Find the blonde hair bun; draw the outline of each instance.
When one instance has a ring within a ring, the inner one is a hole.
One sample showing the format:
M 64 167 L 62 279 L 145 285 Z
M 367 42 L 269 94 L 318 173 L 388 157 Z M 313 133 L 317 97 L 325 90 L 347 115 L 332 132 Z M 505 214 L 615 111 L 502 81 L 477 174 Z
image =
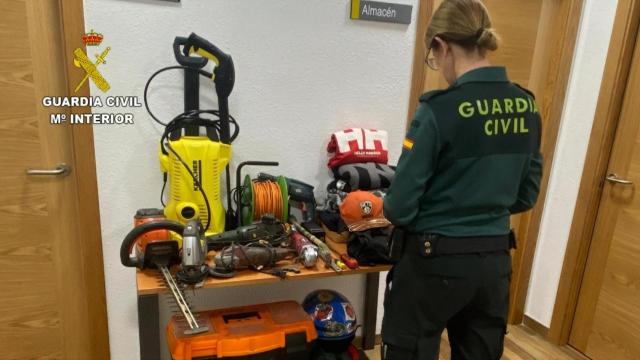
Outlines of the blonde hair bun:
M 489 28 L 484 28 L 486 29 L 482 29 L 481 33 L 477 41 L 477 45 L 481 48 L 486 49 L 492 51 L 496 50 L 498 47 L 498 39 L 496 34 L 493 29 Z
M 437 36 L 446 41 L 458 44 L 469 50 L 478 49 L 483 53 L 487 50 L 492 51 L 497 50 L 499 40 L 498 36 L 492 26 L 490 16 L 486 7 L 480 0 L 444 0 L 433 14 L 425 35 L 425 44 L 428 50 L 433 44 L 433 40 Z

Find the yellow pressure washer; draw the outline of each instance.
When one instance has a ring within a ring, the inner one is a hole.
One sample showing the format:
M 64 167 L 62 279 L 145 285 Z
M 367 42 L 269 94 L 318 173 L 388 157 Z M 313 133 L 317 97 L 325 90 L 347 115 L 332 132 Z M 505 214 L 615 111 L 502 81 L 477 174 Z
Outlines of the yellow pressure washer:
M 226 170 L 228 207 L 231 211 L 230 181 L 228 165 L 232 154 L 231 144 L 239 132 L 239 126 L 229 113 L 228 98 L 234 86 L 235 73 L 232 58 L 204 38 L 192 33 L 188 38 L 176 37 L 173 44 L 174 55 L 179 65 L 162 68 L 153 74 L 148 80 L 144 90 L 144 100 L 147 111 L 154 120 L 165 127 L 160 141 L 159 154 L 164 183 L 161 195 L 165 218 L 185 224 L 189 221 L 199 219 L 207 236 L 223 232 L 226 225 L 229 229 L 235 227 L 235 218 L 230 215 L 225 220 L 225 213 L 220 194 L 220 180 L 223 170 Z M 184 69 L 184 112 L 177 116 L 167 123 L 160 121 L 150 110 L 147 99 L 149 85 L 156 76 L 166 71 L 175 69 Z M 219 110 L 199 110 L 199 79 L 200 75 L 213 80 L 218 100 Z M 210 60 L 215 65 L 212 73 L 203 69 Z M 169 185 L 168 203 L 164 203 L 164 193 L 168 181 Z M 234 133 L 230 134 L 230 123 L 234 124 Z

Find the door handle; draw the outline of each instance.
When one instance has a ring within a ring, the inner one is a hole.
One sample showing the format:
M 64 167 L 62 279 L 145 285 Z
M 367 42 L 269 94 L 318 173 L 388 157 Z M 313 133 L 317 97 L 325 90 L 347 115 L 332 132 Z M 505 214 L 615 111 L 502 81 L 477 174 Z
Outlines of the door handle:
M 635 183 L 633 181 L 627 180 L 622 179 L 618 178 L 617 174 L 613 173 L 611 174 L 609 174 L 605 179 L 609 182 L 616 184 L 624 185 L 627 186 L 632 185 Z
M 70 173 L 71 167 L 65 163 L 61 163 L 54 169 L 27 169 L 26 171 L 27 175 L 32 176 L 65 176 Z

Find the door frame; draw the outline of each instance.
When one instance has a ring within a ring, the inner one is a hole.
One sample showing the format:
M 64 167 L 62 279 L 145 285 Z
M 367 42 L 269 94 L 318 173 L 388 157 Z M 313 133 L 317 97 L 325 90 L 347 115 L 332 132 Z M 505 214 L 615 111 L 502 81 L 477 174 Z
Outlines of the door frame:
M 80 257 L 85 285 L 88 309 L 90 318 L 92 333 L 90 334 L 91 348 L 100 359 L 109 359 L 109 339 L 101 231 L 95 158 L 93 130 L 91 126 L 76 126 L 66 125 L 71 127 L 72 149 L 73 159 L 70 160 L 73 169 L 71 175 L 76 177 L 77 190 L 78 216 L 74 219 L 76 223 L 78 236 L 84 240 L 81 242 Z M 79 47 L 86 51 L 81 34 L 85 34 L 83 0 L 59 0 L 62 34 L 65 48 L 63 52 L 65 56 L 67 87 L 67 96 L 90 96 L 88 81 L 80 88 L 78 92 L 74 93 L 75 85 L 81 81 L 83 75 L 73 64 L 72 54 L 74 49 Z M 91 113 L 91 107 L 76 107 L 69 110 L 73 113 Z
M 513 268 L 509 317 L 511 324 L 521 324 L 524 319 L 524 310 L 534 257 L 546 196 L 564 105 L 583 6 L 585 0 L 543 0 L 539 26 L 529 84 L 529 88 L 535 93 L 540 95 L 537 100 L 539 104 L 543 121 L 543 141 L 541 146 L 544 162 L 539 199 L 533 210 L 522 215 L 517 235 L 520 245 L 513 254 Z M 434 9 L 434 0 L 420 0 L 418 14 L 410 98 L 409 102 L 407 127 L 418 104 L 418 99 L 424 90 L 425 70 L 424 58 L 426 49 L 423 38 L 430 17 Z
M 597 105 L 579 190 L 552 317 L 548 338 L 556 344 L 563 345 L 568 343 L 577 308 L 579 294 L 589 254 L 604 183 L 603 179 L 607 174 L 610 156 L 621 111 L 640 23 L 640 0 L 619 0 Z

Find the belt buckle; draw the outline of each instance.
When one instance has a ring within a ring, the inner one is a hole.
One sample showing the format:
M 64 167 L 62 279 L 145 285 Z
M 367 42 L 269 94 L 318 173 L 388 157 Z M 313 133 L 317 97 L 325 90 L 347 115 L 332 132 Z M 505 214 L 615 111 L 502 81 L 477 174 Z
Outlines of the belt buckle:
M 427 234 L 423 240 L 422 243 L 422 247 L 421 252 L 423 255 L 428 257 L 433 255 L 435 252 L 435 246 L 438 238 L 436 234 Z

